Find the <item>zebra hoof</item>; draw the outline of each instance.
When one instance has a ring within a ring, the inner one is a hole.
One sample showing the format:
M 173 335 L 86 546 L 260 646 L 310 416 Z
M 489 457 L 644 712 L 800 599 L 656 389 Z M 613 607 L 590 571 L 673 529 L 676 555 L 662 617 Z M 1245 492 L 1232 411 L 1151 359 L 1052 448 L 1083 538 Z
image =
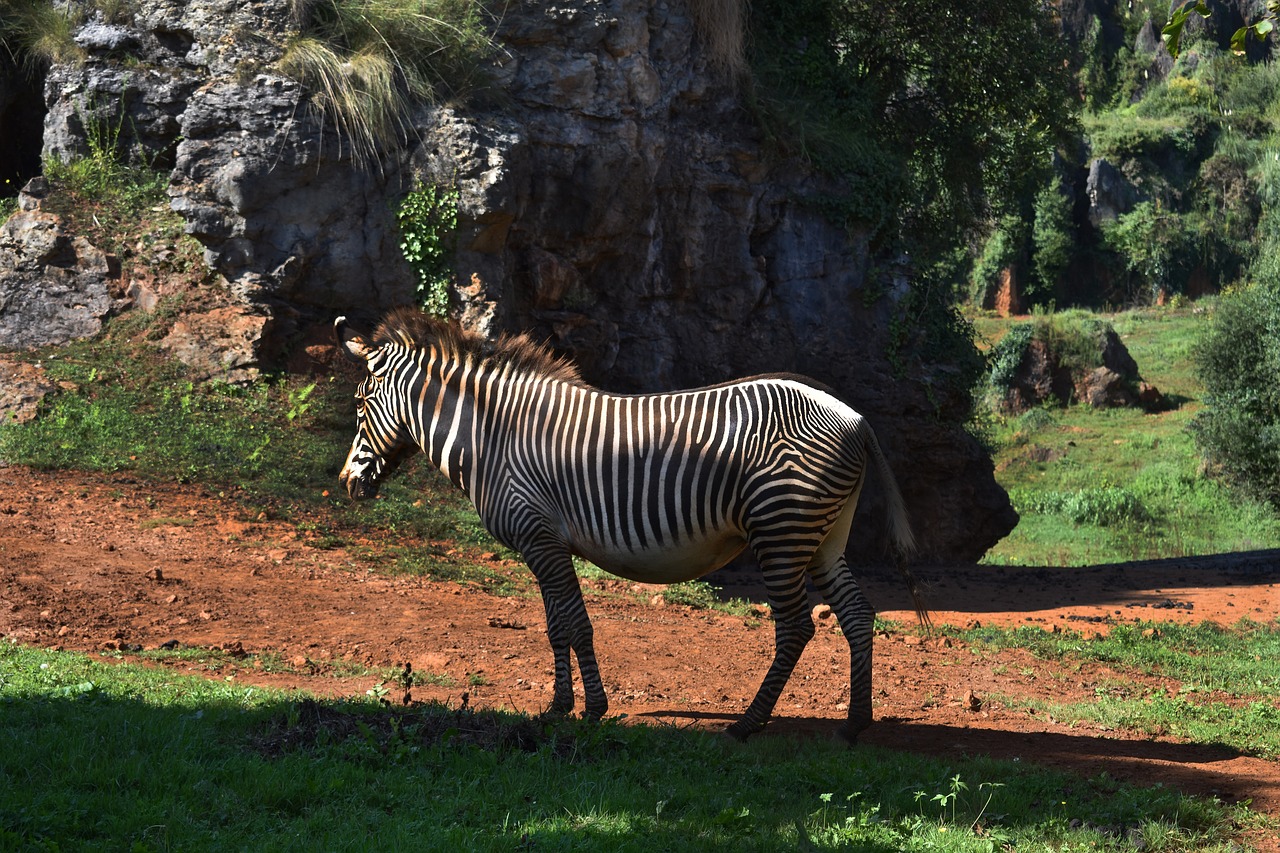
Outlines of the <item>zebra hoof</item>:
M 837 729 L 836 736 L 849 746 L 856 746 L 859 736 L 869 725 L 869 723 L 864 723 L 856 724 L 849 722 Z
M 740 720 L 728 726 L 723 732 L 723 734 L 739 743 L 745 743 L 749 737 L 763 729 L 762 725 L 753 726 Z

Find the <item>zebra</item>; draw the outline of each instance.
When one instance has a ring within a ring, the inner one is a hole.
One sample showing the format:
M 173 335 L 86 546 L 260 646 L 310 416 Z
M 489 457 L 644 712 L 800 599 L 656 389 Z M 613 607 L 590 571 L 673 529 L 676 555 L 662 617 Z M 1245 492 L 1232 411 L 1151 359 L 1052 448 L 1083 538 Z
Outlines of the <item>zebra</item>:
M 572 559 L 576 555 L 614 574 L 640 582 L 673 583 L 702 577 L 750 548 L 760 565 L 775 624 L 775 657 L 746 712 L 725 731 L 740 741 L 764 727 L 802 651 L 815 632 L 808 600 L 807 577 L 831 607 L 850 646 L 850 696 L 847 721 L 838 732 L 851 743 L 872 721 L 871 671 L 874 612 L 853 578 L 844 553 L 869 460 L 874 464 L 887 497 L 891 538 L 920 619 L 929 624 L 915 579 L 905 564 L 916 548 L 904 503 L 888 464 L 867 421 L 818 382 L 792 374 L 763 375 L 692 390 L 638 395 L 614 395 L 586 384 L 574 364 L 524 335 L 503 335 L 494 342 L 408 307 L 390 311 L 371 336 L 355 330 L 343 316 L 335 319 L 335 336 L 346 354 L 368 370 L 356 391 L 356 433 L 339 478 L 352 499 L 368 498 L 407 455 L 419 451 L 472 501 L 484 525 L 498 541 L 522 555 L 540 588 L 554 661 L 554 690 L 549 712 L 568 715 L 574 708 L 571 650 L 581 673 L 586 718 L 601 718 L 608 706 L 593 643 L 593 631 Z

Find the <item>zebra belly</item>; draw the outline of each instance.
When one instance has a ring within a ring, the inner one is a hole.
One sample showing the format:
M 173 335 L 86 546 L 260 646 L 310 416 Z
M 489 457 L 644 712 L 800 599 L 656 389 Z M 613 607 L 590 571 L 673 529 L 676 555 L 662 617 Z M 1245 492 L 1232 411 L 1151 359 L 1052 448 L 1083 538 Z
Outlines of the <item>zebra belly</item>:
M 747 541 L 740 533 L 727 532 L 702 539 L 660 544 L 637 550 L 633 550 L 575 538 L 570 544 L 573 552 L 608 572 L 635 581 L 647 583 L 674 583 L 696 579 L 725 565 L 744 549 Z

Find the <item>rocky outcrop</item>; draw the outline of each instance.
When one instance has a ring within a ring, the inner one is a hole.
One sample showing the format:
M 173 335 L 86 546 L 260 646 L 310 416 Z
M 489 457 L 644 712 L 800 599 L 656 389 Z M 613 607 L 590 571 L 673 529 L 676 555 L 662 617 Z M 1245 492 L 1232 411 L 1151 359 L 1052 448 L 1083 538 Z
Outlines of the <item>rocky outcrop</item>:
M 129 28 L 104 24 L 79 36 L 91 59 L 81 68 L 58 68 L 50 79 L 46 150 L 64 156 L 84 143 L 85 114 L 127 133 L 126 146 L 174 165 L 171 199 L 238 312 L 234 327 L 222 315 L 184 318 L 185 340 L 198 342 L 210 365 L 233 369 L 245 347 L 266 358 L 337 312 L 371 315 L 414 298 L 414 277 L 397 250 L 394 205 L 421 181 L 445 184 L 459 191 L 459 221 L 452 312 L 480 330 L 530 329 L 579 361 L 588 380 L 619 391 L 663 390 L 769 371 L 800 371 L 828 384 L 871 420 L 893 464 L 927 553 L 953 559 L 975 559 L 1013 527 L 1017 516 L 994 479 L 990 459 L 958 425 L 962 401 L 948 390 L 948 365 L 933 365 L 909 379 L 901 375 L 901 340 L 890 332 L 909 289 L 902 271 L 877 272 L 865 237 L 828 222 L 810 200 L 822 196 L 823 182 L 797 164 L 770 161 L 731 81 L 711 66 L 686 3 L 601 0 L 569 5 L 534 0 L 508 5 L 496 31 L 501 47 L 489 84 L 502 98 L 421 110 L 405 147 L 361 168 L 297 83 L 273 71 L 289 16 L 289 0 L 150 3 Z M 854 551 L 875 559 L 883 546 L 880 500 L 873 484 L 865 495 Z M 175 340 L 169 346 L 188 361 L 199 357 Z
M 0 348 L 27 349 L 92 336 L 101 330 L 103 320 L 118 307 L 111 288 L 116 275 L 114 260 L 81 236 L 66 232 L 60 216 L 40 210 L 39 197 L 47 187 L 41 177 L 30 182 L 19 198 L 20 210 L 0 225 Z
M 1096 359 L 1091 367 L 1070 364 L 1041 337 L 1029 337 L 1020 360 L 1003 397 L 1003 405 L 1009 411 L 1017 413 L 1054 401 L 1063 406 L 1075 402 L 1095 407 L 1141 406 L 1148 411 L 1157 411 L 1167 407 L 1167 401 L 1156 388 L 1141 380 L 1138 366 L 1117 333 L 1109 326 L 1100 326 L 1094 336 L 1097 347 Z

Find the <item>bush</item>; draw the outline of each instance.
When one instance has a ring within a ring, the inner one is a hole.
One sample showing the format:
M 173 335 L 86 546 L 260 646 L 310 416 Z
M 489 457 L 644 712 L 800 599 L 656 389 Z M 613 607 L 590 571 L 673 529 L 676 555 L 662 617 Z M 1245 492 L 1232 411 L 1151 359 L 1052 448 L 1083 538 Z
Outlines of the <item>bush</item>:
M 1150 516 L 1139 498 L 1130 489 L 1113 486 L 1105 486 L 1071 492 L 1051 492 L 1031 498 L 1020 508 L 1041 514 L 1063 514 L 1076 524 L 1092 524 L 1103 527 L 1150 520 Z
M 1140 303 L 1154 302 L 1161 291 L 1168 291 L 1174 279 L 1173 275 L 1180 255 L 1185 252 L 1190 237 L 1180 214 L 1163 209 L 1158 203 L 1141 202 L 1130 211 L 1119 216 L 1117 220 L 1103 225 L 1103 238 L 1106 245 L 1122 257 L 1127 269 L 1132 276 L 1129 297 Z
M 1251 495 L 1280 507 L 1280 386 L 1276 386 L 1280 370 L 1280 280 L 1264 281 L 1222 297 L 1195 355 L 1197 371 L 1205 387 L 1205 408 L 1190 425 L 1197 442 L 1207 461 L 1231 483 Z M 1275 245 L 1270 252 L 1263 250 L 1262 257 L 1274 255 Z
M 987 380 L 990 387 L 1003 393 L 1011 387 L 1019 367 L 1033 336 L 1033 326 L 1029 322 L 1012 327 L 991 350 L 988 359 L 989 366 Z

